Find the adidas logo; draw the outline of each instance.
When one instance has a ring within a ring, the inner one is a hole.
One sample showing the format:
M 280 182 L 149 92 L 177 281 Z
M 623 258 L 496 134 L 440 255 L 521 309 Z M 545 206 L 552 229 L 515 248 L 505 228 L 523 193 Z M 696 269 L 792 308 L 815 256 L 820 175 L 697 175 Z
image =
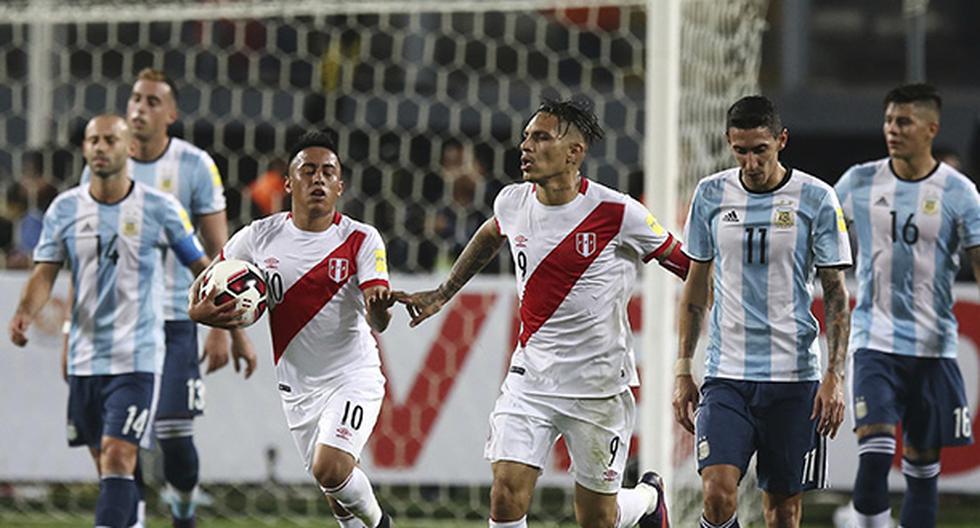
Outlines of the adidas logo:
M 723 216 L 722 220 L 726 222 L 739 222 L 739 218 L 737 213 L 735 210 L 731 210 Z
M 883 206 L 888 207 L 889 205 L 888 201 L 885 196 L 881 196 L 875 203 L 874 205 L 877 206 Z
M 87 224 L 84 224 L 81 230 L 82 233 L 89 232 L 91 232 L 93 229 L 91 225 L 92 224 L 85 223 Z

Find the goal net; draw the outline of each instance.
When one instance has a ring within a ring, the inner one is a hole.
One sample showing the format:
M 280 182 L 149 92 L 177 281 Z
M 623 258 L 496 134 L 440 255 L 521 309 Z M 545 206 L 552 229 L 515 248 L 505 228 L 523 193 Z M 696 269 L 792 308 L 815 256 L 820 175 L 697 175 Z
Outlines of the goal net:
M 458 1 L 208 1 L 12 0 L 0 6 L 0 120 L 0 179 L 24 190 L 22 200 L 5 204 L 5 217 L 47 205 L 30 183 L 40 179 L 63 189 L 77 182 L 83 163 L 78 145 L 87 118 L 106 111 L 123 112 L 135 74 L 144 67 L 162 68 L 177 82 L 180 116 L 172 132 L 207 150 L 215 159 L 225 182 L 231 231 L 275 208 L 281 197 L 269 189 L 292 140 L 307 129 L 329 127 L 337 132 L 345 182 L 343 212 L 377 226 L 388 244 L 390 264 L 402 289 L 432 287 L 490 211 L 494 194 L 519 174 L 518 144 L 526 118 L 544 97 L 585 96 L 593 101 L 607 137 L 592 149 L 583 168 L 585 176 L 643 199 L 661 191 L 644 185 L 645 115 L 648 83 L 662 82 L 659 73 L 646 70 L 647 21 L 657 16 L 657 1 Z M 503 254 L 447 314 L 414 332 L 390 329 L 381 340 L 390 395 L 363 461 L 383 503 L 397 519 L 483 524 L 488 511 L 489 466 L 481 460 L 486 424 L 513 340 L 514 298 L 508 255 Z M 330 515 L 316 488 L 301 472 L 270 385 L 245 384 L 224 373 L 208 379 L 209 410 L 195 428 L 202 461 L 202 487 L 211 495 L 201 513 L 264 524 Z M 722 137 L 725 110 L 737 97 L 756 92 L 767 0 L 681 0 L 679 172 L 673 179 L 682 212 L 698 179 L 731 163 Z M 45 454 L 36 460 L 0 462 L 0 521 L 18 515 L 65 516 L 86 514 L 94 508 L 91 463 L 81 455 L 63 462 L 64 438 L 55 427 L 48 452 L 23 416 L 33 409 L 0 405 L 0 418 L 25 424 L 20 433 Z M 673 442 L 676 458 L 671 486 L 675 524 L 688 526 L 700 511 L 700 485 L 693 468 L 691 438 L 685 434 L 646 434 L 640 429 L 635 442 Z M 573 522 L 567 457 L 559 446 L 532 505 L 532 521 Z M 15 231 L 1 250 L 9 264 L 24 250 Z M 63 414 L 63 393 L 48 397 L 52 422 Z M 672 383 L 672 374 L 648 372 L 646 382 Z M 9 368 L 2 379 L 26 376 L 34 366 Z M 268 340 L 259 324 L 250 330 L 260 351 Z M 150 513 L 165 516 L 166 506 L 151 493 Z M 640 332 L 640 302 L 630 304 L 636 332 Z M 746 505 L 739 514 L 747 520 L 758 515 L 758 505 Z M 679 233 L 683 218 L 660 218 Z M 752 483 L 744 482 L 742 496 L 756 497 Z M 268 355 L 259 368 L 271 377 Z

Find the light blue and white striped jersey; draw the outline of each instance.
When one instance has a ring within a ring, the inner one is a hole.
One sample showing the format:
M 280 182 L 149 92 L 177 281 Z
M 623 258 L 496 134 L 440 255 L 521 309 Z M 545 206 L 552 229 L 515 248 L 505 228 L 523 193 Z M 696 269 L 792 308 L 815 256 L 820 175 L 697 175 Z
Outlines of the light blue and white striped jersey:
M 957 351 L 957 322 L 953 314 L 952 286 L 959 266 L 959 248 L 980 245 L 980 200 L 976 186 L 965 176 L 941 162 L 931 174 L 915 182 L 898 179 L 887 158 L 851 167 L 835 186 L 847 218 L 852 223 L 857 245 L 857 303 L 852 313 L 852 327 L 849 347 L 851 351 L 864 348 L 907 356 L 956 358 Z
M 713 302 L 706 359 L 706 376 L 760 382 L 808 381 L 820 379 L 820 362 L 817 342 L 818 326 L 811 309 L 815 268 L 849 266 L 851 258 L 846 228 L 837 197 L 829 185 L 801 171 L 789 169 L 783 182 L 770 192 L 758 193 L 747 190 L 740 181 L 740 169 L 734 168 L 711 175 L 700 181 L 694 195 L 686 227 L 684 251 L 694 260 L 713 262 Z
M 132 189 L 124 199 L 114 204 L 99 203 L 91 196 L 88 184 L 83 184 L 59 194 L 45 213 L 41 237 L 33 255 L 36 262 L 69 262 L 74 287 L 69 346 L 68 374 L 78 376 L 118 374 L 136 372 L 160 373 L 166 351 L 163 330 L 162 297 L 163 291 L 161 250 L 170 246 L 183 262 L 190 263 L 202 257 L 203 253 L 194 236 L 188 215 L 173 197 L 134 182 Z
M 194 217 L 224 211 L 226 206 L 224 192 L 219 172 L 213 160 L 205 151 L 179 138 L 171 138 L 168 147 L 160 157 L 155 160 L 147 162 L 129 159 L 128 172 L 134 180 L 176 197 L 183 207 Z M 164 253 L 165 271 L 163 277 L 165 288 L 164 308 L 165 320 L 187 320 L 187 292 L 194 279 L 188 268 L 181 265 L 172 252 L 168 251 Z M 83 172 L 81 182 L 86 184 L 91 176 L 87 166 Z

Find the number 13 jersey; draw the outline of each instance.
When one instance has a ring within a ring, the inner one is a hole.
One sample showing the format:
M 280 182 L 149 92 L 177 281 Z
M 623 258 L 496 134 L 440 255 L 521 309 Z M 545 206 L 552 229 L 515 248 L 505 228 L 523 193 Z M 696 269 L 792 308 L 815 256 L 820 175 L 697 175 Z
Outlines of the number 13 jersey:
M 627 304 L 633 292 L 639 261 L 648 262 L 671 247 L 673 238 L 640 203 L 626 195 L 582 178 L 579 192 L 571 202 L 558 206 L 548 206 L 537 201 L 533 183 L 512 184 L 501 190 L 494 202 L 494 215 L 500 233 L 508 239 L 515 265 L 521 328 L 505 386 L 508 390 L 530 394 L 567 397 L 605 397 L 619 394 L 638 381 L 633 350 L 632 333 L 627 316 Z

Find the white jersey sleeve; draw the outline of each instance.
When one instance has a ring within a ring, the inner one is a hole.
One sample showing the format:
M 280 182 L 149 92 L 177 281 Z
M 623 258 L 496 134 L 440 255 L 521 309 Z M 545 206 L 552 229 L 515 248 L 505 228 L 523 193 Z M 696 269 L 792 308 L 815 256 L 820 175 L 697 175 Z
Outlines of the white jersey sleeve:
M 632 197 L 627 197 L 624 217 L 620 235 L 623 243 L 641 256 L 645 263 L 657 257 L 666 249 L 670 247 L 673 237 L 667 230 L 662 227 L 652 213 L 643 205 Z
M 253 224 L 248 224 L 235 233 L 224 245 L 219 255 L 219 260 L 236 259 L 254 263 L 253 256 L 251 236 L 254 229 Z
M 226 210 L 226 202 L 220 173 L 213 159 L 205 151 L 199 151 L 199 161 L 193 165 L 192 188 L 190 210 L 195 216 L 215 213 Z
M 73 219 L 75 205 L 73 200 L 66 200 L 62 195 L 49 206 L 43 217 L 42 229 L 37 246 L 35 248 L 33 257 L 35 262 L 64 262 L 66 255 L 65 251 L 64 232 L 65 225 Z
M 370 227 L 365 230 L 367 235 L 357 254 L 357 271 L 359 287 L 363 290 L 375 286 L 389 286 L 386 252 L 385 246 L 382 238 L 375 228 Z
M 815 266 L 822 267 L 850 266 L 852 262 L 850 245 L 845 217 L 837 196 L 834 192 L 828 191 L 818 208 L 815 220 L 812 225 L 814 260 Z

